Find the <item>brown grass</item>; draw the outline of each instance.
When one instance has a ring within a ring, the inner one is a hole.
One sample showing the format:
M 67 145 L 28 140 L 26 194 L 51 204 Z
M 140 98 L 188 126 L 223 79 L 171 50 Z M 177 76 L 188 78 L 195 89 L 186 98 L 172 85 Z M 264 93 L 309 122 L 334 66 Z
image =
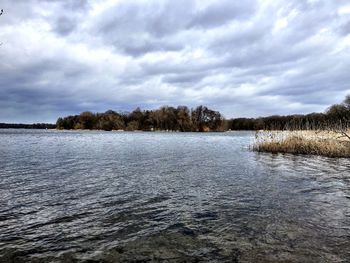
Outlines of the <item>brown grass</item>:
M 253 150 L 260 152 L 282 153 L 301 154 L 318 155 L 330 157 L 350 157 L 350 140 L 339 139 L 336 134 L 323 132 L 303 131 L 282 131 L 280 132 L 258 132 L 256 135 L 256 140 L 253 146 Z

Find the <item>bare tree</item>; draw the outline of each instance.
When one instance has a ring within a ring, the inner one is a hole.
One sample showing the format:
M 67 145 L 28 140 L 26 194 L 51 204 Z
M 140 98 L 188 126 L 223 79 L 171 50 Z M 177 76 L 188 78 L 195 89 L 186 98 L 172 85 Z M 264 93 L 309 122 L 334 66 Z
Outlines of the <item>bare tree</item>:
M 338 135 L 337 138 L 338 139 L 346 139 L 350 140 L 349 125 L 349 123 L 343 123 L 340 121 L 339 125 L 332 126 L 330 130 L 331 131 L 336 134 Z
M 0 11 L 0 17 L 4 12 L 4 10 L 2 8 Z M 0 47 L 2 44 L 2 42 L 0 42 Z

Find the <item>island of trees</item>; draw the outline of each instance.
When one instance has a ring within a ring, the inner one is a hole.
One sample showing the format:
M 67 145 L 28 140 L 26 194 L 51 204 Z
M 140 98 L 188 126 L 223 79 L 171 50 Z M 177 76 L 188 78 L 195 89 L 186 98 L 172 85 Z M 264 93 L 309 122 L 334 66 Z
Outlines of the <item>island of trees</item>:
M 79 115 L 70 116 L 58 119 L 56 125 L 56 129 L 73 129 L 104 130 L 108 131 L 115 130 L 122 130 L 133 131 L 137 130 L 146 131 L 171 131 L 194 132 L 217 131 L 240 130 L 324 130 L 331 127 L 342 129 L 348 128 L 350 123 L 350 94 L 341 104 L 337 104 L 330 107 L 323 113 L 314 113 L 303 115 L 274 116 L 255 118 L 245 118 L 225 119 L 220 112 L 210 109 L 205 106 L 199 106 L 193 109 L 183 106 L 174 107 L 164 106 L 154 110 L 141 110 L 139 107 L 130 113 L 123 113 L 110 110 L 103 113 L 84 112 Z
M 133 131 L 137 130 L 148 131 L 155 131 L 159 130 L 166 131 L 177 131 L 188 132 L 192 131 L 196 132 L 215 131 L 224 131 L 224 117 L 217 111 L 212 110 L 204 106 L 199 106 L 196 108 L 191 110 L 185 106 L 178 106 L 177 108 L 166 106 L 164 106 L 156 110 L 146 110 L 142 111 L 139 107 L 130 113 L 120 113 L 110 110 L 104 113 L 98 113 L 84 112 L 79 115 L 64 117 L 66 118 L 59 118 L 56 124 L 58 129 L 93 129 L 110 131 L 111 130 L 122 130 Z

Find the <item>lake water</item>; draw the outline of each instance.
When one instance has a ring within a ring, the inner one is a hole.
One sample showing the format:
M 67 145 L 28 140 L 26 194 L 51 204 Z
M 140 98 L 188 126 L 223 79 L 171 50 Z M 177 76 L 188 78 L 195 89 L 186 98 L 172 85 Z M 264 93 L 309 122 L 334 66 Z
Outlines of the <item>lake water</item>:
M 350 262 L 350 160 L 308 156 L 276 155 L 252 152 L 248 149 L 254 138 L 254 134 L 247 132 L 215 133 L 172 133 L 41 131 L 21 130 L 0 130 L 0 262 L 196 262 L 200 261 L 223 262 Z

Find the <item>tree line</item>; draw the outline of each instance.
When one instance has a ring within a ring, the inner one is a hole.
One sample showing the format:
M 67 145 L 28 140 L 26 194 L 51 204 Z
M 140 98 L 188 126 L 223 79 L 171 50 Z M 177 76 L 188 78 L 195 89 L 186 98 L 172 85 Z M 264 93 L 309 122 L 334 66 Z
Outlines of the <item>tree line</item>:
M 132 131 L 136 130 L 149 131 L 171 131 L 194 132 L 217 131 L 240 130 L 311 130 L 340 129 L 346 129 L 350 128 L 350 95 L 348 95 L 342 103 L 333 105 L 327 109 L 324 113 L 314 113 L 303 115 L 274 116 L 254 118 L 243 118 L 225 119 L 220 112 L 210 109 L 205 106 L 199 106 L 193 109 L 183 106 L 174 107 L 164 106 L 154 110 L 142 110 L 138 108 L 131 112 L 118 112 L 110 110 L 103 113 L 82 112 L 81 114 L 58 118 L 56 124 L 39 123 L 35 124 L 14 124 L 0 123 L 0 128 L 50 129 L 61 129 L 72 130 L 76 129 L 101 130 L 111 131 L 112 130 L 123 130 Z
M 0 123 L 0 129 L 54 129 L 56 128 L 56 124 L 42 123 L 28 124 L 12 123 Z

